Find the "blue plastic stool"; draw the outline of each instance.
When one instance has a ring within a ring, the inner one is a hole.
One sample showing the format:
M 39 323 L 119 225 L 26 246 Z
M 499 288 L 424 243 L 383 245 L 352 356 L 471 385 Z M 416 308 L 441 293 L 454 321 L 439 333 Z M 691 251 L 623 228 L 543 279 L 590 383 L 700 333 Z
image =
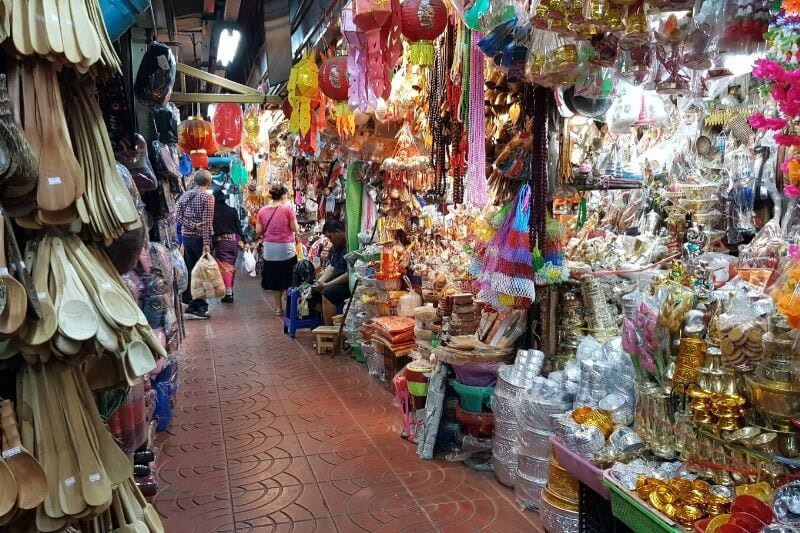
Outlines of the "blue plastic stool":
M 286 306 L 284 320 L 284 334 L 288 333 L 291 338 L 296 338 L 296 332 L 300 329 L 314 329 L 322 325 L 323 321 L 322 316 L 314 310 L 310 310 L 311 314 L 308 318 L 300 318 L 298 311 L 298 302 L 300 294 L 298 290 L 291 287 L 288 291 L 288 305 Z

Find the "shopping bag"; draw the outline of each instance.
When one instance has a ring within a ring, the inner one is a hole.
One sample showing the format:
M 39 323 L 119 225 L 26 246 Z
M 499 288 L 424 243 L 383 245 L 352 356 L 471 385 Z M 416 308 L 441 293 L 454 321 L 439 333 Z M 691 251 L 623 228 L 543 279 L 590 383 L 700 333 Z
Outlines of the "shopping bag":
M 253 253 L 250 249 L 246 249 L 243 253 L 243 267 L 245 272 L 251 277 L 256 277 L 256 261 L 255 257 Z
M 193 298 L 198 299 L 221 298 L 225 296 L 226 290 L 219 267 L 215 259 L 208 253 L 204 253 L 195 266 L 191 274 L 191 293 Z

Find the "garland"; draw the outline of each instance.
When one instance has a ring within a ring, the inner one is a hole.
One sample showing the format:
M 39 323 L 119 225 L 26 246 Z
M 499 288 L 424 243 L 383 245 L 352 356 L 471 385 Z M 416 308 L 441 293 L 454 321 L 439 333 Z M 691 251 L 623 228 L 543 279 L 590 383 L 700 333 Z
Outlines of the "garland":
M 465 83 L 464 88 L 468 87 L 469 109 L 468 125 L 468 143 L 466 201 L 477 207 L 485 207 L 488 201 L 486 170 L 485 131 L 484 56 L 477 44 L 484 37 L 478 32 L 471 32 L 470 63 L 470 74 L 468 78 L 469 84 Z

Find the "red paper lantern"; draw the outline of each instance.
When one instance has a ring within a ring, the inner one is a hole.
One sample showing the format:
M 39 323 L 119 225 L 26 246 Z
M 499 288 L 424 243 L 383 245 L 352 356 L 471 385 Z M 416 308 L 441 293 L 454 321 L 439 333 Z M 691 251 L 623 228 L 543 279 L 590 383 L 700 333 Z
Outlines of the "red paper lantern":
M 207 152 L 204 150 L 194 150 L 190 152 L 190 159 L 193 169 L 208 169 L 209 165 L 209 160 Z
M 319 86 L 323 93 L 329 98 L 337 102 L 348 99 L 349 86 L 349 82 L 347 70 L 347 56 L 337 56 L 324 61 L 319 71 Z
M 240 105 L 233 103 L 222 103 L 217 105 L 213 118 L 212 118 L 214 137 L 218 145 L 222 146 L 229 151 L 234 149 L 241 143 L 243 127 L 243 112 Z
M 412 64 L 427 66 L 433 65 L 434 48 L 432 42 L 442 34 L 447 24 L 448 15 L 447 8 L 443 0 L 405 0 L 401 5 L 402 34 L 412 43 L 409 51 Z
M 178 131 L 179 137 L 179 144 L 182 150 L 186 153 L 190 153 L 194 150 L 202 150 L 207 153 L 212 154 L 216 152 L 217 148 L 213 133 L 213 128 L 212 124 L 201 117 L 190 117 L 179 125 Z

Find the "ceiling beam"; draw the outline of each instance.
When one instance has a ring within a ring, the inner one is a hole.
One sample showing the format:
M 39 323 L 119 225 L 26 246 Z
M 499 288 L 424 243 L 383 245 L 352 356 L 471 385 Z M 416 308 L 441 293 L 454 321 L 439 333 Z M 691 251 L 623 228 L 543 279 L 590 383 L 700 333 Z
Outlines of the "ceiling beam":
M 197 79 L 241 95 L 262 96 L 264 95 L 255 89 L 242 84 L 237 83 L 227 79 L 178 62 L 177 68 L 177 72 Z
M 173 92 L 169 100 L 177 104 L 200 103 L 228 103 L 251 104 L 281 105 L 284 99 L 278 96 L 259 94 L 252 95 L 240 94 L 200 93 L 190 93 Z
M 226 0 L 223 12 L 224 21 L 229 22 L 235 22 L 238 18 L 241 4 L 241 0 Z

